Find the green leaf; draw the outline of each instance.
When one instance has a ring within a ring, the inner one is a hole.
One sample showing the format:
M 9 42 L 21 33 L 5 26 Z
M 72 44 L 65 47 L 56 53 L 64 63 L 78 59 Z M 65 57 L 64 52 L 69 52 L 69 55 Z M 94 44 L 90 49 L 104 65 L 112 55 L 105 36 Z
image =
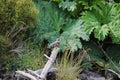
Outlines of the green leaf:
M 74 52 L 75 51 L 79 49 L 80 48 L 82 48 L 82 45 L 80 39 L 82 39 L 88 41 L 89 37 L 88 36 L 84 30 L 83 25 L 83 21 L 79 20 L 81 19 L 76 20 L 70 19 L 68 14 L 67 16 L 66 13 L 65 13 L 54 4 L 50 2 L 46 2 L 44 1 L 39 3 L 39 8 L 41 12 L 40 15 L 40 23 L 36 26 L 32 32 L 32 35 L 34 35 L 33 42 L 37 44 L 42 42 L 44 39 L 48 40 L 49 43 L 54 41 L 57 39 L 55 38 L 60 38 L 61 40 L 60 46 L 63 51 L 67 48 L 68 48 L 72 51 Z M 60 33 L 61 29 L 64 32 Z
M 108 37 L 108 34 L 112 39 L 113 43 L 117 43 L 120 44 L 120 30 L 119 32 L 120 26 L 120 9 L 117 8 L 120 8 L 119 4 L 113 3 L 106 3 L 108 2 L 100 4 L 99 5 L 94 8 L 94 9 L 87 12 L 85 12 L 83 13 L 81 18 L 84 22 L 85 30 L 88 34 L 89 36 L 92 32 L 94 33 L 94 37 L 98 39 L 99 40 L 103 40 L 101 41 L 105 40 L 106 37 Z
M 55 4 L 49 2 L 42 1 L 36 5 L 38 6 L 38 7 L 40 11 L 39 17 L 40 15 L 40 21 L 38 25 L 31 31 L 31 35 L 34 35 L 33 40 L 34 40 L 33 43 L 40 43 L 45 39 L 49 41 L 50 42 L 54 41 L 55 40 L 60 36 L 60 33 L 59 32 L 65 23 L 66 18 L 67 20 L 66 14 L 59 9 L 57 7 Z
M 77 48 L 82 48 L 82 44 L 80 40 L 81 39 L 88 41 L 89 38 L 88 35 L 87 36 L 84 30 L 83 25 L 82 26 L 83 22 L 79 19 L 71 23 L 67 24 L 66 25 L 66 26 L 71 24 L 71 27 L 67 28 L 66 31 L 64 31 L 61 35 L 62 39 L 61 37 L 62 41 L 60 42 L 65 41 L 66 43 L 66 47 L 69 47 L 70 50 L 74 52 L 75 51 L 79 49 Z M 61 46 L 63 46 L 62 43 Z
M 96 16 L 91 12 L 84 12 L 82 17 L 80 18 L 84 21 L 85 21 L 84 25 L 85 27 L 85 31 L 90 35 L 92 31 L 96 28 L 100 26 L 100 23 Z
M 84 9 L 90 9 L 91 10 L 97 6 L 95 5 L 98 5 L 106 0 L 79 0 L 79 4 L 80 2 L 83 6 L 84 4 Z
M 77 8 L 76 5 L 77 3 L 74 1 L 63 1 L 61 2 L 60 2 L 59 6 L 61 9 L 61 6 L 63 10 L 66 9 L 69 11 L 73 11 Z
M 98 28 L 94 30 L 95 35 L 95 39 L 96 38 L 100 40 L 104 40 L 108 34 L 109 33 L 109 29 L 107 25 L 106 24 L 101 27 L 98 27 Z

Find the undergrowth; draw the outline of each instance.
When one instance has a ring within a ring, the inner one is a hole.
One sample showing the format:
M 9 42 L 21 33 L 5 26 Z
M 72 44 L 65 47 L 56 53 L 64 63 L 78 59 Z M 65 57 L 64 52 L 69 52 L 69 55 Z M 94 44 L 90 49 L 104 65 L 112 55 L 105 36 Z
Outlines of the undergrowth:
M 36 70 L 44 67 L 46 61 L 44 57 L 43 56 L 43 52 L 37 47 L 33 48 L 33 47 L 28 46 L 24 48 L 26 49 L 24 50 L 19 53 L 15 53 L 13 57 L 10 55 L 11 57 L 8 58 L 8 61 L 6 61 L 7 65 L 8 72 L 9 71 L 15 69 L 15 70 L 19 69 L 22 70 L 27 69 Z M 20 55 L 15 55 L 18 54 Z M 8 56 L 7 54 L 6 56 Z
M 87 52 L 87 56 L 89 57 L 89 60 L 85 58 L 83 61 L 83 64 L 81 66 L 85 68 L 89 68 L 93 66 L 92 65 L 96 64 L 102 68 L 105 69 L 110 69 L 118 73 L 119 75 L 120 73 L 120 66 L 119 68 L 120 64 L 119 62 L 120 62 L 119 48 L 120 49 L 119 45 L 108 44 L 108 46 L 106 45 L 107 46 L 98 45 L 98 44 L 91 41 L 89 42 L 84 44 L 84 47 L 90 48 L 89 49 Z
M 65 54 L 63 56 L 59 61 L 57 67 L 58 68 L 57 75 L 57 80 L 77 80 L 77 78 L 79 74 L 82 70 L 82 68 L 80 66 L 81 62 L 79 61 L 83 58 L 80 57 L 83 55 L 79 54 L 79 55 L 75 57 L 73 54 L 73 53 L 66 51 L 62 54 Z

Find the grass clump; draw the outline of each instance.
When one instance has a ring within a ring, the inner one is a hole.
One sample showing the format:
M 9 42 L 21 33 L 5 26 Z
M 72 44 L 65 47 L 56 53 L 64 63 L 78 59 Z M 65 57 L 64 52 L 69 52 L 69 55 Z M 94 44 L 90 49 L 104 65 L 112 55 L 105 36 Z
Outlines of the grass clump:
M 57 76 L 57 80 L 76 80 L 78 76 L 81 71 L 81 70 L 80 66 L 81 62 L 79 62 L 80 55 L 79 55 L 76 57 L 75 58 L 72 52 L 72 54 L 67 52 L 63 53 L 65 54 L 62 58 L 57 66 L 58 66 Z

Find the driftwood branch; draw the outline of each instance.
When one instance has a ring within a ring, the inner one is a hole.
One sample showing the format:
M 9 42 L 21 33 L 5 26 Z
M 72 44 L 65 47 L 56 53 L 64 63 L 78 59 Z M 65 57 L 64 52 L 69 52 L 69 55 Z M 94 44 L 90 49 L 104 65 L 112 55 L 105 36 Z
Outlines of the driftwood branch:
M 42 72 L 40 76 L 41 78 L 41 80 L 44 80 L 49 70 L 52 66 L 52 65 L 54 62 L 57 56 L 59 50 L 60 49 L 56 47 L 56 48 L 53 49 L 52 53 L 49 58 L 47 57 L 49 59 L 45 65 L 45 67 L 44 67 Z
M 34 71 L 27 69 L 27 71 L 19 71 L 21 70 L 16 71 L 16 75 L 15 75 L 18 79 L 18 77 L 21 78 L 28 77 L 26 78 L 34 79 L 35 77 L 35 80 L 37 76 L 39 79 L 39 76 L 43 70 L 44 69 L 39 69 L 35 71 Z M 48 72 L 54 72 L 58 70 L 57 68 L 50 68 Z
M 38 80 L 36 77 L 26 72 L 22 71 L 16 71 L 16 74 L 18 74 L 31 79 L 34 80 Z
M 53 64 L 57 56 L 59 49 L 57 46 L 56 48 L 54 48 L 49 58 L 46 54 L 45 56 L 46 56 L 47 59 L 48 57 L 48 60 L 43 69 L 41 69 L 34 71 L 28 69 L 27 71 L 16 71 L 17 75 L 20 75 L 31 79 L 32 80 L 45 80 L 46 76 L 48 72 L 52 72 L 57 70 L 57 68 L 52 68 L 52 64 Z

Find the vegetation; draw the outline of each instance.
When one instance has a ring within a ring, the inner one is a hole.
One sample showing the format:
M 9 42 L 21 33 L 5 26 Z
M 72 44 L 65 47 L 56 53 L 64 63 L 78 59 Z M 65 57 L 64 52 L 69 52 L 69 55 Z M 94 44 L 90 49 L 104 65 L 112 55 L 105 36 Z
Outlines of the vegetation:
M 93 10 L 84 12 L 82 18 L 83 19 L 85 23 L 84 23 L 86 31 L 89 35 L 93 32 L 94 32 L 94 37 L 98 39 L 98 40 L 102 40 L 102 41 L 109 36 L 110 37 L 112 38 L 112 42 L 114 43 L 118 43 L 118 44 L 120 43 L 119 40 L 119 32 L 118 32 L 120 28 L 119 29 L 120 25 L 119 27 L 120 21 L 120 14 L 119 16 L 120 12 L 120 9 L 118 9 L 119 5 L 120 4 L 112 3 L 104 3 L 100 4 L 94 9 Z M 119 15 L 116 15 L 117 14 Z
M 80 66 L 81 62 L 79 61 L 82 59 L 81 56 L 80 52 L 76 58 L 73 57 L 75 56 L 67 51 L 66 52 L 65 50 L 64 55 L 60 61 L 59 62 L 57 66 L 58 67 L 57 76 L 57 80 L 72 80 L 77 79 L 77 78 L 79 74 L 82 70 Z
M 60 45 L 62 50 L 64 51 L 67 46 L 66 45 L 68 45 L 68 47 L 69 47 L 71 51 L 75 51 L 79 48 L 82 48 L 82 44 L 80 40 L 80 38 L 84 40 L 88 41 L 88 36 L 86 34 L 82 25 L 83 22 L 79 19 L 75 20 L 74 19 L 70 19 L 70 18 L 66 13 L 62 12 L 62 10 L 55 8 L 57 7 L 54 3 L 46 2 L 39 2 L 40 6 L 39 7 L 42 12 L 40 14 L 40 22 L 34 29 L 31 33 L 31 36 L 34 35 L 33 40 L 33 42 L 37 44 L 43 41 L 44 40 L 48 40 L 49 44 L 50 43 L 56 39 L 56 38 L 60 37 L 62 43 Z M 69 34 L 70 33 L 72 34 Z M 66 37 L 67 36 L 69 37 Z
M 37 19 L 38 13 L 39 11 L 37 10 L 33 1 L 31 0 L 27 1 L 29 0 L 20 0 L 22 1 L 16 0 L 1 0 L 0 3 L 1 7 L 0 8 L 0 49 L 1 53 L 6 53 L 6 51 L 10 50 L 7 48 L 13 49 L 11 48 L 16 48 L 14 47 L 19 45 L 17 45 L 19 41 L 21 41 L 26 37 L 28 33 L 26 33 L 29 29 L 35 26 L 38 21 L 38 17 Z
M 92 68 L 94 64 L 96 64 L 106 70 L 107 69 L 111 69 L 117 73 L 120 74 L 120 56 L 119 54 L 120 46 L 120 1 L 118 0 L 0 0 L 0 66 L 4 65 L 2 64 L 7 64 L 6 66 L 10 71 L 13 67 L 16 69 L 24 69 L 28 68 L 34 70 L 43 67 L 45 61 L 43 57 L 42 58 L 43 53 L 49 53 L 49 51 L 45 49 L 50 43 L 56 40 L 56 38 L 60 38 L 61 41 L 59 46 L 61 50 L 60 53 L 61 53 L 59 59 L 57 76 L 58 80 L 73 80 L 77 77 L 80 72 L 81 68 L 85 69 Z M 86 54 L 82 53 L 80 55 L 80 50 L 81 52 L 86 50 Z M 82 55 L 82 60 L 81 58 Z
M 7 62 L 7 68 L 8 70 L 12 70 L 12 68 L 17 69 L 15 70 L 19 69 L 23 70 L 27 69 L 36 70 L 44 67 L 45 63 L 46 60 L 41 56 L 43 56 L 39 49 L 31 49 L 33 50 L 29 50 L 22 52 L 19 56 L 12 58 L 10 58 Z

